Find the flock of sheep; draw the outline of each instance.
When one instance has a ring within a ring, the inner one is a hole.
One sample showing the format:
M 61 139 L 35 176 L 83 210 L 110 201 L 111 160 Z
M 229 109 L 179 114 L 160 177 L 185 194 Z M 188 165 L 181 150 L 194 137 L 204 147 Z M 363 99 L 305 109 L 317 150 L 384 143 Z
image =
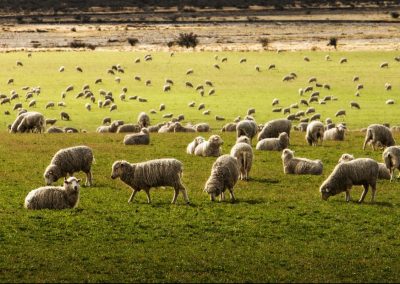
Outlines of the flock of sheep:
M 345 123 L 334 124 L 328 117 L 324 123 L 320 121 L 321 117 L 310 104 L 314 102 L 324 104 L 337 98 L 330 96 L 319 99 L 320 91 L 315 91 L 314 86 L 308 86 L 299 90 L 299 95 L 304 97 L 305 93 L 312 92 L 308 100 L 302 99 L 286 108 L 278 107 L 279 99 L 275 98 L 272 103 L 273 111 L 289 115 L 285 118 L 272 120 L 260 125 L 254 120 L 255 108 L 249 109 L 243 120 L 240 116 L 223 126 L 221 131 L 236 132 L 236 143 L 228 154 L 222 155 L 223 139 L 215 134 L 206 139 L 200 135 L 189 143 L 186 150 L 187 154 L 205 157 L 217 157 L 212 167 L 210 176 L 203 188 L 213 201 L 218 195 L 222 201 L 225 197 L 224 192 L 228 189 L 232 201 L 235 200 L 234 187 L 239 178 L 248 182 L 254 156 L 251 140 L 257 138 L 256 151 L 281 151 L 284 174 L 304 174 L 321 175 L 323 171 L 322 161 L 296 157 L 290 149 L 290 130 L 304 131 L 307 144 L 311 146 L 317 146 L 325 140 L 344 141 L 347 127 Z M 390 129 L 385 125 L 374 124 L 367 127 L 363 150 L 369 142 L 374 150 L 378 147 L 386 148 L 383 154 L 384 163 L 379 163 L 371 159 L 363 158 L 355 159 L 351 154 L 344 154 L 331 174 L 323 183 L 319 189 L 324 200 L 341 192 L 346 192 L 346 200 L 350 201 L 350 190 L 353 185 L 361 185 L 365 188 L 359 201 L 363 201 L 370 185 L 372 189 L 372 200 L 374 200 L 376 189 L 376 180 L 380 178 L 393 180 L 393 171 L 400 168 L 400 147 L 396 146 Z M 31 209 L 59 209 L 76 207 L 79 200 L 80 179 L 73 177 L 74 173 L 82 171 L 87 175 L 86 186 L 93 185 L 91 168 L 94 158 L 93 151 L 84 145 L 60 150 L 55 154 L 44 174 L 46 186 L 31 191 L 25 199 L 25 207 Z M 187 192 L 181 180 L 183 165 L 179 160 L 166 158 L 133 164 L 126 161 L 116 161 L 112 166 L 111 179 L 119 178 L 132 188 L 131 202 L 138 191 L 144 190 L 150 203 L 150 189 L 154 187 L 172 186 L 175 192 L 172 203 L 176 202 L 179 192 L 182 192 L 185 202 L 189 203 Z M 152 125 L 149 114 L 141 111 L 135 124 L 105 117 L 95 132 L 102 133 L 127 133 L 122 142 L 126 145 L 150 145 L 150 133 L 185 132 L 210 132 L 211 128 L 208 123 L 189 124 L 183 125 L 184 115 L 165 114 L 162 118 L 170 118 L 170 121 Z M 55 124 L 57 119 L 46 119 L 40 112 L 23 109 L 21 104 L 15 104 L 14 109 L 20 111 L 13 123 L 9 125 L 9 133 L 40 132 L 56 133 L 67 132 L 79 132 L 75 127 L 60 128 L 53 125 L 46 130 L 46 126 Z M 100 91 L 105 100 L 98 100 L 86 84 L 76 98 L 87 98 L 93 103 L 97 100 L 100 108 L 109 107 L 111 112 L 118 108 L 111 92 Z M 124 73 L 123 69 L 119 64 L 107 70 L 107 74 Z M 330 91 L 330 84 L 320 84 L 314 76 L 307 81 Z M 34 93 L 40 95 L 40 86 L 27 91 L 26 100 L 31 99 Z M 174 82 L 168 78 L 163 88 L 164 93 L 170 91 Z M 294 80 L 298 77 L 294 72 L 282 78 L 284 82 Z M 50 186 L 55 182 L 64 176 L 64 185 L 60 187 Z M 299 107 L 299 103 L 309 107 L 306 111 L 290 112 Z M 204 96 L 204 86 L 200 85 L 194 89 Z M 69 85 L 62 95 L 63 99 L 74 87 Z M 70 120 L 68 113 L 60 112 L 61 119 Z M 3 97 L 1 104 L 10 103 L 13 98 Z M 360 105 L 352 100 L 350 104 L 352 108 L 360 109 Z M 335 116 L 345 116 L 347 111 L 340 109 Z M 135 96 L 128 98 L 146 102 L 146 99 Z M 120 97 L 121 102 L 125 100 L 126 87 Z M 206 86 L 215 87 L 211 81 L 205 80 Z M 218 122 L 226 119 L 218 115 L 214 117 Z M 37 101 L 31 100 L 28 107 L 34 107 Z M 195 88 L 190 82 L 185 82 L 187 88 Z M 49 102 L 45 108 L 54 107 L 55 103 Z M 215 89 L 211 88 L 208 95 L 215 95 Z M 89 112 L 92 105 L 88 103 L 84 105 Z M 199 104 L 198 110 L 206 109 L 204 104 Z M 160 112 L 165 110 L 165 105 L 161 104 L 159 108 Z M 380 68 L 387 68 L 389 63 L 381 64 Z M 348 59 L 342 58 L 340 64 L 346 63 Z M 145 56 L 146 61 L 152 60 L 152 56 Z M 358 84 L 357 91 L 362 89 L 364 85 Z M 194 107 L 196 103 L 190 102 L 188 107 Z M 186 74 L 192 74 L 194 69 L 189 69 Z M 146 80 L 146 86 L 151 85 L 151 80 Z M 296 120 L 300 121 L 298 125 L 291 125 Z M 219 65 L 215 63 L 214 68 L 220 69 Z M 239 63 L 245 63 L 246 59 L 241 59 Z M 270 65 L 268 69 L 274 69 L 275 65 Z M 101 83 L 102 79 L 97 79 L 96 84 Z M 77 67 L 77 71 L 83 72 L 82 68 Z M 356 82 L 360 79 L 356 77 L 352 80 Z M 391 89 L 390 83 L 385 89 Z M 220 62 L 227 62 L 226 57 Z M 64 73 L 64 66 L 59 71 Z M 154 109 L 149 113 L 157 113 Z M 23 66 L 18 61 L 17 66 Z M 11 78 L 8 83 L 14 83 Z M 64 106 L 61 101 L 58 106 Z M 203 114 L 209 114 L 208 109 Z M 135 80 L 142 80 L 137 76 Z

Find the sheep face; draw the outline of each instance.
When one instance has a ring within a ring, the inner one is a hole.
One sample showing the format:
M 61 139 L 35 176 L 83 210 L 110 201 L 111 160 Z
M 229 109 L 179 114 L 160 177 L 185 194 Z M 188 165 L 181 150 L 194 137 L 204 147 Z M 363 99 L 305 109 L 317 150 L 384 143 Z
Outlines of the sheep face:
M 321 196 L 322 200 L 327 201 L 329 197 L 333 195 L 328 185 L 324 184 L 320 187 Z
M 79 184 L 81 180 L 74 177 L 67 178 L 69 179 L 64 178 L 64 187 L 66 190 L 70 190 L 76 192 L 78 192 L 80 188 L 80 184 Z
M 198 145 L 206 141 L 205 140 L 203 137 L 199 136 L 195 138 L 195 144 Z
M 209 142 L 216 145 L 223 145 L 224 142 L 220 136 L 216 135 L 212 135 L 209 139 Z
M 246 136 L 239 136 L 241 137 L 237 138 L 236 143 L 245 143 L 251 145 L 251 143 L 250 139 Z
M 61 175 L 59 168 L 55 165 L 51 164 L 53 165 L 49 165 L 46 169 L 44 175 L 46 185 L 51 185 L 52 183 L 57 181 Z
M 340 157 L 340 158 L 338 162 L 340 163 L 343 162 L 347 162 L 353 160 L 354 160 L 354 156 L 350 154 L 346 154 L 348 153 L 344 154 Z
M 111 177 L 113 179 L 115 179 L 122 176 L 125 173 L 126 169 L 131 165 L 126 161 L 117 161 L 113 163 Z
M 282 153 L 281 159 L 282 157 L 282 159 L 293 158 L 294 154 L 294 151 L 292 151 L 289 149 L 284 149 Z

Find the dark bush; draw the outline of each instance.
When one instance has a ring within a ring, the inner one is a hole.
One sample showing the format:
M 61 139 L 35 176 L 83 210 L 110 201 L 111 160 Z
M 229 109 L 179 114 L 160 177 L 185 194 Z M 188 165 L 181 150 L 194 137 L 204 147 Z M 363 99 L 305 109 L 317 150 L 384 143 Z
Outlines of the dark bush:
M 93 50 L 96 48 L 94 45 L 85 43 L 81 41 L 77 40 L 73 40 L 75 41 L 70 42 L 70 44 L 69 44 L 71 48 L 87 48 Z
M 167 44 L 168 47 L 171 47 L 177 44 L 176 43 L 175 41 L 168 41 Z
M 338 41 L 336 37 L 331 37 L 328 42 L 327 46 L 333 46 L 336 50 L 337 46 L 337 41 Z
M 395 19 L 399 18 L 400 14 L 396 11 L 391 11 L 390 13 L 391 17 Z
M 191 47 L 194 48 L 198 45 L 199 41 L 197 38 L 198 36 L 192 32 L 190 33 L 180 33 L 178 38 L 176 42 L 179 46 L 189 48 Z
M 267 49 L 269 44 L 269 39 L 265 37 L 260 37 L 258 40 L 258 41 L 262 46 L 264 49 Z
M 134 46 L 140 41 L 136 38 L 127 38 L 128 43 L 132 46 Z

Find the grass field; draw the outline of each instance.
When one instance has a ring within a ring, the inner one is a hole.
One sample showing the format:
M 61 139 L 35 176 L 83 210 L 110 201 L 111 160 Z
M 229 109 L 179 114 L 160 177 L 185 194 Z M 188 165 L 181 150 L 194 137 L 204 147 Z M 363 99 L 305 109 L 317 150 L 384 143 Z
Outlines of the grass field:
M 381 151 L 361 150 L 364 133 L 350 130 L 344 142 L 326 142 L 318 148 L 305 146 L 304 133 L 292 132 L 290 148 L 299 156 L 322 160 L 324 164 L 323 176 L 287 176 L 283 174 L 279 152 L 256 152 L 250 182 L 239 181 L 235 189 L 238 203 L 221 202 L 211 203 L 202 190 L 215 158 L 201 158 L 184 154 L 186 146 L 197 133 L 152 134 L 150 146 L 127 147 L 122 144 L 123 134 L 100 135 L 95 133 L 79 134 L 7 134 L 6 127 L 15 117 L 1 115 L 0 120 L 3 130 L 0 134 L 0 282 L 396 282 L 400 281 L 399 241 L 400 219 L 398 182 L 379 181 L 376 202 L 371 205 L 369 192 L 363 205 L 355 203 L 361 193 L 361 187 L 352 188 L 352 202 L 346 203 L 343 194 L 330 198 L 328 202 L 321 201 L 319 186 L 332 170 L 341 154 L 347 152 L 359 157 L 371 157 L 381 162 Z M 42 86 L 37 109 L 49 117 L 58 117 L 61 108 L 43 110 L 48 101 L 61 101 L 60 94 L 70 83 L 80 90 L 83 84 L 90 83 L 94 92 L 101 88 L 119 94 L 123 86 L 128 86 L 128 94 L 148 98 L 148 103 L 116 101 L 119 108 L 111 118 L 134 122 L 138 113 L 166 103 L 168 112 L 185 115 L 188 122 L 208 121 L 215 130 L 224 123 L 214 121 L 214 114 L 223 115 L 229 120 L 255 106 L 257 122 L 262 123 L 280 115 L 271 112 L 271 100 L 276 97 L 285 106 L 299 101 L 298 88 L 306 86 L 309 77 L 316 76 L 319 81 L 331 85 L 332 91 L 321 90 L 321 95 L 333 95 L 339 99 L 324 105 L 314 105 L 324 118 L 333 116 L 337 109 L 345 108 L 348 114 L 345 120 L 351 130 L 376 122 L 397 123 L 396 106 L 385 106 L 385 99 L 397 97 L 399 87 L 396 83 L 400 68 L 393 59 L 396 53 L 331 53 L 332 62 L 324 61 L 325 53 L 218 53 L 219 57 L 228 56 L 228 63 L 220 63 L 221 71 L 213 68 L 215 53 L 178 53 L 171 59 L 168 54 L 154 53 L 152 62 L 134 64 L 133 59 L 145 54 L 93 52 L 89 53 L 34 53 L 31 59 L 23 53 L 0 54 L 0 60 L 4 66 L 0 71 L 0 89 L 3 94 L 15 88 L 23 98 L 22 86 Z M 93 169 L 95 185 L 91 188 L 82 188 L 79 206 L 74 210 L 29 212 L 23 208 L 23 201 L 28 191 L 43 185 L 43 172 L 55 152 L 61 148 L 83 144 L 93 148 L 96 159 Z M 188 190 L 191 206 L 183 205 L 182 195 L 178 199 L 178 205 L 169 205 L 173 194 L 170 188 L 152 190 L 153 204 L 147 205 L 144 192 L 140 192 L 132 204 L 127 203 L 131 190 L 119 180 L 110 180 L 112 162 L 119 159 L 135 162 L 162 157 L 175 157 L 184 163 L 183 181 Z M 94 107 L 91 114 L 84 109 L 85 100 L 74 100 L 77 90 L 67 97 L 65 110 L 71 114 L 72 121 L 56 124 L 74 126 L 94 132 L 104 116 L 110 115 L 108 110 Z M 185 81 L 190 81 L 195 85 L 207 79 L 214 81 L 217 95 L 201 97 L 183 86 Z M 114 77 L 106 74 L 106 69 L 118 63 L 126 67 L 119 86 L 113 81 Z M 198 110 L 186 107 L 191 100 L 205 103 L 212 112 L 211 117 L 203 116 Z M 229 153 L 236 135 L 213 130 L 225 140 L 222 152 Z M 351 80 L 357 74 L 365 86 L 359 98 L 354 97 L 355 85 Z M 166 77 L 176 81 L 171 93 L 166 94 L 161 91 Z M 298 79 L 290 83 L 281 82 L 282 77 L 290 72 L 297 72 Z M 359 102 L 362 110 L 351 110 L 348 106 L 351 99 Z M 384 91 L 384 82 L 392 82 L 393 92 Z M 101 76 L 105 84 L 94 87 L 94 79 Z M 274 62 L 279 70 L 265 71 L 266 66 Z M 389 69 L 379 69 L 379 63 L 389 61 Z M 349 62 L 343 65 L 338 64 L 340 57 L 347 57 Z M 163 120 L 159 112 L 153 117 L 153 123 Z M 135 82 L 132 77 L 137 74 L 142 76 L 142 83 Z M 72 70 L 77 64 L 83 68 L 83 74 Z M 146 79 L 153 80 L 153 87 L 143 86 Z M 7 78 L 15 78 L 15 84 L 6 86 Z M 15 60 L 22 60 L 25 66 L 16 68 Z M 185 75 L 187 68 L 193 68 L 195 72 L 190 76 Z M 240 57 L 247 57 L 247 64 L 238 64 Z M 67 68 L 64 73 L 57 72 L 61 64 Z M 258 74 L 253 67 L 257 64 L 263 68 Z M 302 60 L 305 54 L 312 60 L 307 63 Z M 11 107 L 2 105 L 1 112 Z

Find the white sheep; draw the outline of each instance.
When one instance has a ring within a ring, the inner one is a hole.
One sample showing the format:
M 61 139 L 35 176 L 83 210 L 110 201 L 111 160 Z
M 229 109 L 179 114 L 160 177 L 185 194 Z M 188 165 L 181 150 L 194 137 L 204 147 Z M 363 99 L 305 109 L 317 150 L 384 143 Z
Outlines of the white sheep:
M 253 161 L 253 157 L 254 157 L 252 148 L 250 144 L 251 143 L 249 138 L 245 136 L 240 136 L 242 137 L 239 137 L 236 143 L 232 148 L 230 154 L 231 156 L 236 158 L 237 160 L 238 165 L 240 174 L 240 179 L 243 180 L 248 180 L 250 170 L 251 170 L 252 165 Z
M 322 143 L 324 135 L 324 125 L 319 121 L 312 121 L 312 122 L 308 124 L 306 132 L 306 137 L 305 135 L 306 140 L 310 146 L 317 146 L 318 144 L 318 140 L 322 141 L 320 142 Z
M 374 151 L 375 151 L 375 147 L 379 144 L 381 146 L 386 147 L 393 146 L 395 145 L 395 141 L 391 132 L 389 128 L 383 125 L 377 124 L 373 124 L 368 126 L 363 146 L 364 151 L 367 144 L 368 143 L 370 143 Z
M 64 185 L 56 187 L 52 186 L 41 187 L 37 189 L 33 190 L 29 192 L 25 199 L 24 206 L 25 208 L 33 210 L 46 209 L 59 209 L 74 208 L 78 205 L 79 199 L 80 184 L 79 186 L 80 179 L 73 177 L 69 178 L 64 180 Z
M 326 140 L 343 141 L 344 139 L 345 131 L 346 127 L 342 124 L 339 124 L 333 128 L 326 130 L 324 133 L 323 139 Z
M 278 151 L 280 151 L 288 147 L 289 143 L 289 137 L 287 133 L 283 132 L 279 134 L 278 138 L 265 138 L 259 141 L 256 146 L 256 150 Z
M 382 155 L 383 160 L 386 167 L 389 171 L 390 175 L 390 182 L 391 180 L 392 182 L 395 169 L 399 169 L 400 171 L 400 147 L 398 146 L 391 146 L 386 148 Z
M 221 148 L 224 142 L 219 135 L 213 135 L 209 137 L 208 141 L 205 141 L 196 146 L 194 154 L 197 156 L 202 156 L 207 157 L 211 156 L 218 157 L 220 156 L 222 151 Z
M 387 167 L 385 163 L 378 163 L 379 168 L 378 169 L 378 179 L 384 179 L 391 180 L 391 174 Z M 344 155 L 343 153 L 338 162 L 340 163 L 345 162 L 347 162 L 355 159 L 353 155 L 346 153 Z M 383 156 L 385 156 L 384 154 Z
M 188 144 L 186 151 L 187 154 L 193 155 L 195 151 L 195 148 L 200 144 L 204 142 L 205 142 L 205 138 L 201 136 L 197 136 L 192 142 Z
M 321 160 L 310 160 L 310 159 L 294 157 L 294 152 L 289 149 L 284 149 L 281 156 L 282 161 L 283 165 L 283 170 L 285 174 L 304 174 L 317 175 L 321 175 L 323 170 L 323 165 Z

